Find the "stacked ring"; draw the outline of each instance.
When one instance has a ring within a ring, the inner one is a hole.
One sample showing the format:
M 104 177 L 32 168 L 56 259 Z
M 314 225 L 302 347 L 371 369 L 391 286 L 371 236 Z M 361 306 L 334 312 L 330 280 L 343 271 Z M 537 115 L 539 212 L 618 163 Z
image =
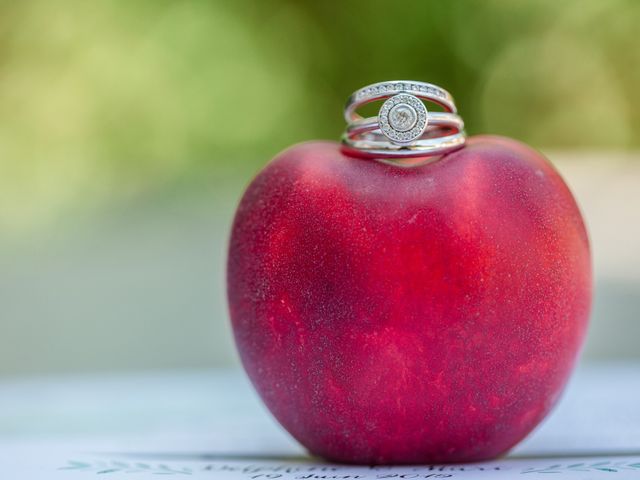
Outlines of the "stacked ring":
M 343 147 L 347 152 L 361 156 L 381 158 L 401 158 L 439 155 L 462 147 L 465 141 L 464 122 L 458 114 L 453 98 L 447 91 L 433 84 L 411 81 L 392 81 L 378 83 L 359 89 L 350 96 L 344 110 L 347 127 L 342 139 Z M 356 112 L 360 108 L 370 102 L 385 100 L 376 117 L 364 118 Z M 443 108 L 445 112 L 429 112 L 422 101 L 428 101 L 436 104 Z

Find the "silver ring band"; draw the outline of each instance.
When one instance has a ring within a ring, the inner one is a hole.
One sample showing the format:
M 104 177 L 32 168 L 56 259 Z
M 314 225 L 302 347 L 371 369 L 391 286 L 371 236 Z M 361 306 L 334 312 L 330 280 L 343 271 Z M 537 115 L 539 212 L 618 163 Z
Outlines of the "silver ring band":
M 347 123 L 363 118 L 355 112 L 360 107 L 371 102 L 386 99 L 394 95 L 402 93 L 410 94 L 422 99 L 430 101 L 439 105 L 449 112 L 453 113 L 457 113 L 457 109 L 454 101 L 450 93 L 440 87 L 426 82 L 408 81 L 386 81 L 366 86 L 354 92 L 347 101 L 344 111 L 344 116 Z
M 342 140 L 343 146 L 343 150 L 361 157 L 370 158 L 397 158 L 424 157 L 439 155 L 447 153 L 458 149 L 462 147 L 466 140 L 466 134 L 463 132 L 442 137 L 421 139 L 414 142 L 410 145 L 393 145 L 386 141 L 381 141 L 376 138 L 356 140 L 349 138 L 345 134 Z
M 445 112 L 429 112 L 428 123 L 428 127 L 435 126 L 449 128 L 458 132 L 464 131 L 464 123 L 461 117 L 457 114 Z M 346 133 L 351 137 L 379 129 L 379 121 L 377 116 L 374 117 L 362 118 L 348 124 Z

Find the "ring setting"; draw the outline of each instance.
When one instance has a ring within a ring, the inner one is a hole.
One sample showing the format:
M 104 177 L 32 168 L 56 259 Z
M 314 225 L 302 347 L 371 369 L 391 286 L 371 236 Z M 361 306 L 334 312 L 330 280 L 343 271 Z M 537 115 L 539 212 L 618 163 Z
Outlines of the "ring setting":
M 400 159 L 407 157 L 426 157 L 440 155 L 462 147 L 466 139 L 463 119 L 459 116 L 453 97 L 445 90 L 438 86 L 424 82 L 410 81 L 391 81 L 377 83 L 359 89 L 350 96 L 344 110 L 344 115 L 347 125 L 342 141 L 345 152 L 369 158 Z M 363 118 L 357 110 L 367 104 L 380 101 L 384 101 L 376 117 Z M 435 104 L 444 111 L 428 111 L 425 102 Z
M 418 138 L 423 134 L 428 122 L 428 113 L 426 108 L 422 102 L 415 96 L 407 94 L 398 94 L 386 100 L 379 111 L 378 120 L 381 132 L 390 140 L 400 144 L 409 143 Z

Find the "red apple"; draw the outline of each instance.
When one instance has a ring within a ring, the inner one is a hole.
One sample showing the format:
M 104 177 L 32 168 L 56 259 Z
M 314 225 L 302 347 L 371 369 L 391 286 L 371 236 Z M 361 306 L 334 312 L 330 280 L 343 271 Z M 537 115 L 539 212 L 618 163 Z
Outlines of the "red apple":
M 591 302 L 591 271 L 588 238 L 577 205 L 562 179 L 541 154 L 513 140 L 496 137 L 475 137 L 460 150 L 420 166 L 406 168 L 345 156 L 334 142 L 316 142 L 294 146 L 277 157 L 252 181 L 238 208 L 231 237 L 228 264 L 228 294 L 234 334 L 243 364 L 255 387 L 274 416 L 309 451 L 332 461 L 374 464 L 476 461 L 504 454 L 536 426 L 556 402 L 570 374 L 585 335 Z

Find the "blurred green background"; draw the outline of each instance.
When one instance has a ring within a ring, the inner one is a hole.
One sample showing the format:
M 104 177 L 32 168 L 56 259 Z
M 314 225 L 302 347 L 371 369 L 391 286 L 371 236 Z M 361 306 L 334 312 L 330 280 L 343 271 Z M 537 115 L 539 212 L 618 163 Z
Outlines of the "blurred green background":
M 626 0 L 402 2 L 362 1 L 179 1 L 157 0 L 83 2 L 78 0 L 13 2 L 0 0 L 0 375 L 35 374 L 55 372 L 194 367 L 236 364 L 224 300 L 224 264 L 227 233 L 236 203 L 250 177 L 277 152 L 296 142 L 319 138 L 338 139 L 343 127 L 341 110 L 348 93 L 368 83 L 389 79 L 423 79 L 443 86 L 454 94 L 470 134 L 488 132 L 515 137 L 547 152 L 566 177 L 587 217 L 594 245 L 597 286 L 596 306 L 586 355 L 591 358 L 639 356 L 640 266 L 638 212 L 640 124 L 640 2 Z

